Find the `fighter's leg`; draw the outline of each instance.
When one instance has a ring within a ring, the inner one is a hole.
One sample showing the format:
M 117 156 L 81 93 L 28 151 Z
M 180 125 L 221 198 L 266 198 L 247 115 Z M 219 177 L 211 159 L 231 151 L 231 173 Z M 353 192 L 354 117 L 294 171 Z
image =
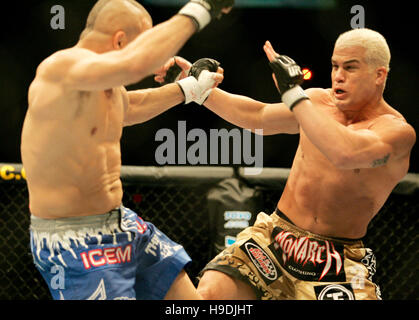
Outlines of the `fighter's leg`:
M 186 272 L 183 269 L 176 278 L 172 284 L 164 299 L 167 300 L 202 300 L 203 298 L 197 291 L 196 287 L 194 285 Z
M 202 276 L 198 285 L 198 292 L 204 299 L 209 300 L 256 300 L 257 298 L 251 286 L 240 280 L 234 278 L 222 272 L 214 270 L 206 270 Z

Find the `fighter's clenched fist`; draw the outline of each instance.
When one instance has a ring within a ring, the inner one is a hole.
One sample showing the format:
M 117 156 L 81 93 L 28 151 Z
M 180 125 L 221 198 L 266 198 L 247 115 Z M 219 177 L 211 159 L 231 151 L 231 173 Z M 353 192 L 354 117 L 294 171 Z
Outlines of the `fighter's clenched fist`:
M 225 14 L 229 12 L 234 4 L 234 0 L 191 0 L 178 13 L 190 17 L 194 20 L 199 31 L 207 25 L 212 19 L 221 17 L 223 13 Z

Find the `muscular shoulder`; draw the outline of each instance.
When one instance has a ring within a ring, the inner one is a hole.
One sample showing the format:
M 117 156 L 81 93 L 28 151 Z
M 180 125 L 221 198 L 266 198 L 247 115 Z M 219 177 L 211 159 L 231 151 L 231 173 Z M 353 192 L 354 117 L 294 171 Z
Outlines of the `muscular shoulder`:
M 329 104 L 331 97 L 330 93 L 330 89 L 316 88 L 309 88 L 305 90 L 306 94 L 309 96 L 312 101 L 316 103 Z
M 45 80 L 58 81 L 62 80 L 65 74 L 74 63 L 83 58 L 89 56 L 96 54 L 86 49 L 73 47 L 68 49 L 58 51 L 53 54 L 40 63 L 37 69 L 36 76 L 44 79 Z

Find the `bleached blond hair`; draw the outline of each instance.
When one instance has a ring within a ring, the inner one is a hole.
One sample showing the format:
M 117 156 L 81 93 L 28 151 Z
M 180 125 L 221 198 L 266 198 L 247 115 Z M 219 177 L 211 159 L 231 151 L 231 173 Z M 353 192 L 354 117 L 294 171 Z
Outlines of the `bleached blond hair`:
M 360 28 L 344 32 L 338 38 L 335 43 L 335 47 L 344 47 L 359 46 L 366 49 L 365 55 L 365 59 L 367 64 L 374 68 L 385 67 L 388 73 L 390 70 L 390 62 L 391 56 L 389 47 L 386 40 L 383 35 L 376 31 L 366 28 Z

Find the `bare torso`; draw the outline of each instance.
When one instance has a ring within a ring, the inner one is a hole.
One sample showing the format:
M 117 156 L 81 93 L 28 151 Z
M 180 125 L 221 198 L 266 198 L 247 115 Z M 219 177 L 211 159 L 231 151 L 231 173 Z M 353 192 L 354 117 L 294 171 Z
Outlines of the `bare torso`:
M 409 163 L 409 158 L 397 160 L 390 159 L 385 165 L 375 168 L 366 168 L 349 170 L 336 168 L 309 140 L 304 131 L 300 130 L 300 141 L 285 189 L 278 203 L 278 208 L 286 214 L 297 226 L 317 234 L 328 236 L 347 238 L 360 238 L 364 236 L 369 223 L 385 202 L 387 198 L 400 179 L 406 174 Z M 334 106 L 328 90 L 321 90 L 316 95 L 316 105 L 336 120 L 354 130 L 366 129 L 373 125 L 377 118 L 373 117 L 352 124 L 348 122 L 340 111 Z M 404 121 L 403 117 L 388 105 L 384 114 L 389 115 Z
M 121 158 L 120 153 L 120 140 L 122 132 L 124 111 L 127 102 L 124 88 L 116 88 L 104 91 L 75 91 L 67 90 L 59 83 L 54 83 L 37 76 L 31 85 L 29 91 L 29 107 L 23 128 L 21 146 L 22 162 L 26 170 L 30 202 L 30 210 L 33 215 L 44 218 L 58 218 L 102 214 L 120 205 L 122 198 L 122 185 L 120 179 Z

